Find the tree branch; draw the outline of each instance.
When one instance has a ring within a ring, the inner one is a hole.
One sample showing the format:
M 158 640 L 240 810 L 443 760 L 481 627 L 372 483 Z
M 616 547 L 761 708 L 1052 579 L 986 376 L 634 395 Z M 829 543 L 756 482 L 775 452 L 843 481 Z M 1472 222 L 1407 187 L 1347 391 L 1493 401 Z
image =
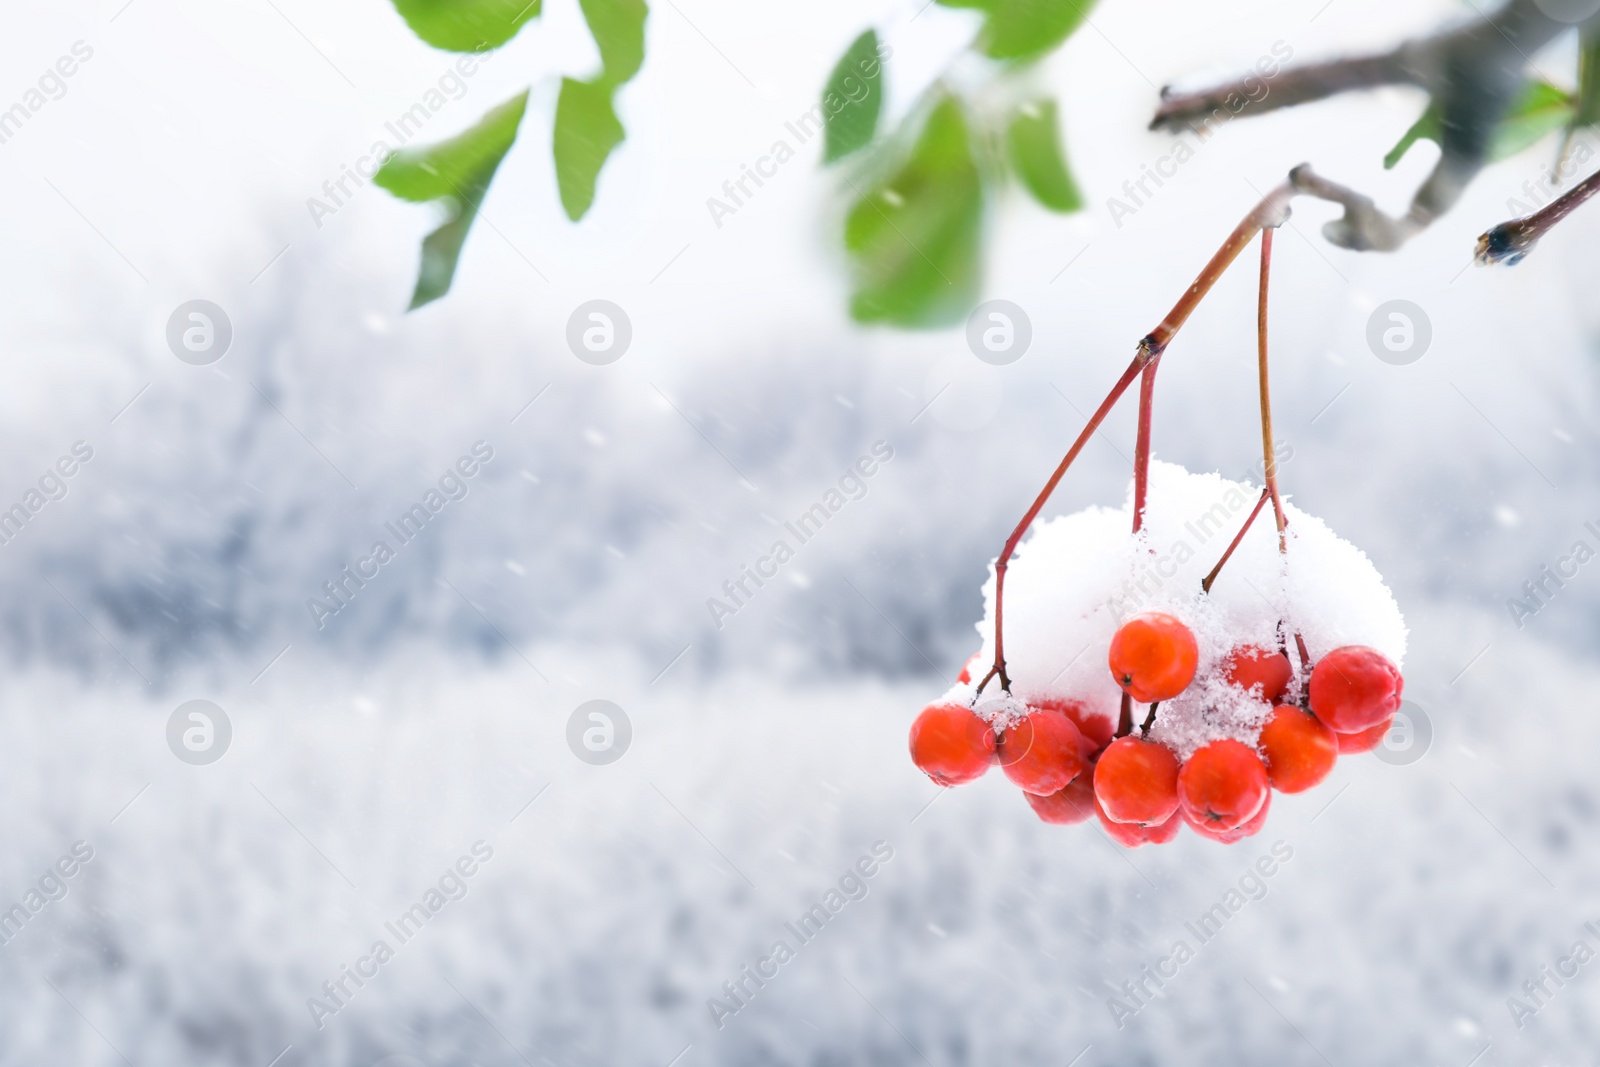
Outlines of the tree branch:
M 1538 211 L 1530 215 L 1496 225 L 1478 238 L 1475 254 L 1478 265 L 1514 265 L 1522 260 L 1545 234 L 1570 213 L 1600 191 L 1600 172 L 1596 172 Z
M 1393 219 L 1376 210 L 1369 199 L 1352 194 L 1337 199 L 1346 206 L 1345 218 L 1324 228 L 1324 235 L 1332 244 L 1355 250 L 1394 251 L 1451 208 L 1485 164 L 1494 129 L 1530 76 L 1533 55 L 1576 25 L 1550 18 L 1534 0 L 1509 0 L 1493 13 L 1401 45 L 1388 53 L 1321 62 L 1284 70 L 1271 76 L 1254 75 L 1201 92 L 1166 94 L 1151 124 L 1151 129 L 1212 131 L 1213 123 L 1311 102 L 1351 90 L 1390 85 L 1414 85 L 1428 92 L 1441 116 L 1440 159 L 1416 193 L 1406 215 Z M 1589 31 L 1600 26 L 1600 14 L 1578 26 Z
M 1254 115 L 1316 101 L 1347 91 L 1390 85 L 1416 83 L 1401 62 L 1399 50 L 1389 53 L 1323 62 L 1285 70 L 1271 77 L 1254 76 L 1201 91 L 1175 94 L 1169 86 L 1162 89 L 1162 101 L 1149 125 L 1150 130 L 1211 132 L 1213 125 L 1244 115 Z

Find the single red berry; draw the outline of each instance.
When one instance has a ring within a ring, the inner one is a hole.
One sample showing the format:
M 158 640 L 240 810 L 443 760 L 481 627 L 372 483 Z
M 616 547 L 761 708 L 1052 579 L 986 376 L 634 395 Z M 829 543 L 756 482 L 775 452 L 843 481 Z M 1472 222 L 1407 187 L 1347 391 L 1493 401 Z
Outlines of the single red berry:
M 1269 703 L 1277 703 L 1287 689 L 1292 679 L 1292 668 L 1288 658 L 1284 653 L 1255 646 L 1241 646 L 1231 651 L 1225 665 L 1224 676 L 1228 682 L 1248 691 L 1259 685 L 1261 689 L 1261 699 Z
M 974 671 L 978 666 L 982 655 L 981 651 L 972 655 L 960 671 L 956 680 L 958 684 L 970 684 L 973 679 Z
M 1116 822 L 1154 826 L 1166 823 L 1178 808 L 1179 763 L 1171 750 L 1158 743 L 1130 735 L 1117 739 L 1101 754 L 1094 771 L 1094 786 L 1097 800 L 1109 819 Z
M 959 785 L 976 779 L 986 771 L 996 750 L 994 730 L 969 709 L 959 704 L 935 703 L 924 708 L 912 725 L 910 733 L 910 749 L 913 762 L 936 783 L 943 786 Z
M 1270 792 L 1257 814 L 1248 821 L 1231 830 L 1221 831 L 1200 823 L 1189 821 L 1190 827 L 1200 836 L 1226 844 L 1230 844 L 1256 834 L 1264 827 L 1270 806 Z M 1188 821 L 1187 814 L 1184 819 Z
M 1047 823 L 1063 825 L 1071 825 L 1083 822 L 1095 815 L 1095 803 L 1092 773 L 1082 773 L 1062 789 L 1045 797 L 1024 791 L 1023 796 L 1041 820 Z
M 1343 646 L 1328 653 L 1315 665 L 1310 678 L 1310 709 L 1329 727 L 1339 733 L 1359 733 L 1392 718 L 1400 706 L 1403 678 L 1395 665 L 1376 650 L 1363 646 Z
M 1079 701 L 1061 698 L 1047 698 L 1036 702 L 1035 706 L 1062 712 L 1077 726 L 1081 735 L 1090 743 L 1092 751 L 1097 753 L 1112 741 L 1115 730 L 1115 724 L 1109 716 L 1090 712 Z
M 1292 706 L 1278 705 L 1260 734 L 1259 742 L 1271 785 L 1282 793 L 1300 793 L 1317 785 L 1331 773 L 1341 749 L 1339 736 L 1311 713 Z
M 1179 775 L 1178 787 L 1180 802 L 1191 822 L 1202 823 L 1215 830 L 1226 831 L 1244 824 L 1257 814 L 1270 790 L 1266 768 L 1253 749 L 1237 740 L 1220 739 L 1203 746 L 1183 765 Z
M 1338 749 L 1341 754 L 1361 753 L 1373 750 L 1381 744 L 1391 729 L 1393 718 L 1384 721 L 1366 730 L 1350 733 L 1336 733 Z
M 1138 702 L 1147 703 L 1170 699 L 1183 691 L 1194 677 L 1198 661 L 1197 643 L 1190 629 L 1179 619 L 1164 613 L 1147 613 L 1134 617 L 1120 627 L 1112 639 L 1108 660 L 1111 671 L 1118 684 Z
M 1055 793 L 1077 778 L 1086 765 L 1083 756 L 1081 734 L 1071 719 L 1059 711 L 1037 709 L 1004 730 L 997 741 L 997 750 L 1001 767 L 1008 778 L 1028 793 L 1042 795 Z
M 1175 838 L 1183 819 L 1176 810 L 1164 821 L 1154 825 L 1146 826 L 1135 823 L 1119 822 L 1110 818 L 1101 804 L 1096 801 L 1095 812 L 1108 836 L 1117 843 L 1127 848 L 1135 848 L 1147 843 L 1161 844 L 1169 842 Z

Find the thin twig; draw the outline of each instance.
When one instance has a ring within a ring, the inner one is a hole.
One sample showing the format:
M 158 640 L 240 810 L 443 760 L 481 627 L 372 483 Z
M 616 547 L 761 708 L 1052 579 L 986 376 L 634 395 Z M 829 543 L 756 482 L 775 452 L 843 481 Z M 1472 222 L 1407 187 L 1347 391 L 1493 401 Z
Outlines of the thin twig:
M 1514 265 L 1522 260 L 1545 234 L 1569 214 L 1600 191 L 1600 171 L 1597 171 L 1538 211 L 1528 216 L 1498 224 L 1480 236 L 1476 243 L 1475 260 L 1478 265 Z
M 1146 718 L 1141 726 L 1140 733 L 1141 737 L 1147 737 L 1149 732 L 1155 721 L 1157 709 L 1160 702 L 1157 701 L 1150 704 Z
M 1261 237 L 1261 259 L 1257 323 L 1258 341 L 1258 368 L 1260 415 L 1264 462 L 1263 471 L 1266 490 L 1272 500 L 1279 539 L 1280 552 L 1286 554 L 1286 520 L 1279 491 L 1272 425 L 1268 364 L 1268 295 L 1272 248 L 1273 229 L 1263 229 Z
M 1158 353 L 1145 367 L 1141 374 L 1139 404 L 1133 472 L 1134 490 L 1132 530 L 1137 534 L 1142 528 L 1147 499 L 1150 456 L 1154 382 L 1161 361 Z
M 1239 531 L 1224 552 L 1214 567 L 1202 582 L 1202 592 L 1208 593 L 1220 572 L 1248 531 L 1270 496 L 1270 490 L 1264 488 L 1260 497 Z

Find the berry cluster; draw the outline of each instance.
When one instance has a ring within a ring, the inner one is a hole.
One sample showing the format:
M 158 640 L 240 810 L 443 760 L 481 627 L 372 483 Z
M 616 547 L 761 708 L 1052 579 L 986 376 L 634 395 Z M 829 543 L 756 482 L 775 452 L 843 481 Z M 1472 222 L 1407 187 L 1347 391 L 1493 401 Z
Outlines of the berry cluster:
M 1336 647 L 1312 665 L 1301 692 L 1290 693 L 1296 674 L 1285 652 L 1254 646 L 1236 646 L 1221 667 L 1225 681 L 1271 709 L 1254 747 L 1234 738 L 1212 739 L 1181 761 L 1174 750 L 1148 736 L 1160 702 L 1180 696 L 1195 679 L 1199 656 L 1194 633 L 1174 615 L 1150 611 L 1127 620 L 1112 637 L 1108 660 L 1112 677 L 1130 701 L 1150 705 L 1144 727 L 1136 734 L 1125 725 L 1114 738 L 1104 715 L 1086 714 L 1082 704 L 1069 700 L 1015 701 L 991 723 L 963 703 L 946 700 L 926 706 L 911 726 L 910 747 L 913 762 L 939 785 L 952 786 L 978 779 L 996 761 L 1044 822 L 1073 825 L 1097 816 L 1110 838 L 1127 847 L 1172 841 L 1183 822 L 1204 838 L 1229 843 L 1257 833 L 1266 822 L 1271 792 L 1300 793 L 1324 781 L 1341 753 L 1367 752 L 1382 741 L 1400 704 L 1403 679 L 1392 661 L 1368 646 Z M 977 656 L 958 681 L 968 684 Z
M 1299 793 L 1325 780 L 1340 754 L 1367 751 L 1381 743 L 1400 704 L 1402 680 L 1396 661 L 1404 653 L 1405 629 L 1392 596 L 1365 555 L 1283 500 L 1271 416 L 1267 325 L 1273 237 L 1297 191 L 1291 183 L 1271 192 L 1240 222 L 1158 326 L 1139 341 L 1134 358 L 1083 428 L 995 558 L 984 646 L 947 696 L 923 709 L 910 729 L 911 758 L 934 781 L 946 787 L 974 780 L 997 761 L 1043 821 L 1075 824 L 1096 815 L 1110 838 L 1127 847 L 1171 841 L 1185 822 L 1199 835 L 1227 843 L 1259 832 L 1268 815 L 1271 792 Z M 1263 482 L 1259 498 L 1216 563 L 1202 574 L 1196 549 L 1248 508 L 1248 487 L 1151 461 L 1156 373 L 1174 336 L 1245 246 L 1259 233 L 1261 258 L 1256 330 Z M 1016 552 L 1059 483 L 1104 419 L 1137 380 L 1140 387 L 1129 510 L 1132 538 L 1115 530 L 1123 516 L 1105 509 L 1092 509 L 1042 522 L 1022 558 Z M 1074 665 L 1089 648 L 1106 649 L 1110 681 L 1089 661 L 1074 674 Z M 1275 537 L 1251 527 L 1270 502 Z M 1231 558 L 1242 580 L 1213 589 Z M 1001 696 L 979 702 L 985 687 L 997 679 Z M 1017 584 L 1007 599 L 1007 574 L 1015 566 Z M 1148 709 L 1136 734 L 1134 704 Z

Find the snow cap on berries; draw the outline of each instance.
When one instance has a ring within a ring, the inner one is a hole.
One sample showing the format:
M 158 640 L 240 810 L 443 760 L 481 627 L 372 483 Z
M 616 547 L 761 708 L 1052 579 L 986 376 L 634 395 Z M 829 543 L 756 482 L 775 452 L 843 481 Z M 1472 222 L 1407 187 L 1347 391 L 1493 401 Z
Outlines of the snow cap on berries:
M 1094 507 L 1038 524 L 1016 552 L 1009 566 L 1005 615 L 1007 666 L 1016 700 L 1031 703 L 1053 698 L 1078 701 L 1086 714 L 1119 720 L 1121 693 L 1106 664 L 1115 629 L 1138 613 L 1157 611 L 1175 615 L 1195 633 L 1200 663 L 1194 680 L 1180 696 L 1160 704 L 1151 735 L 1185 759 L 1205 743 L 1224 737 L 1254 745 L 1271 707 L 1223 681 L 1228 653 L 1243 644 L 1275 649 L 1286 643 L 1295 673 L 1290 692 L 1297 692 L 1304 678 L 1292 635 L 1301 634 L 1313 661 L 1339 645 L 1366 644 L 1401 665 L 1406 647 L 1406 629 L 1395 600 L 1368 557 L 1317 519 L 1286 503 L 1288 557 L 1281 556 L 1271 504 L 1264 508 L 1206 596 L 1199 587 L 1259 500 L 1261 487 L 1153 461 L 1142 532 L 1132 535 L 1132 491 L 1121 509 Z M 993 569 L 985 587 L 986 613 L 978 628 L 984 642 L 979 663 L 993 661 Z M 982 706 L 974 710 L 988 721 L 1016 715 L 1008 703 L 986 715 Z M 974 685 L 952 688 L 950 699 L 972 700 Z

